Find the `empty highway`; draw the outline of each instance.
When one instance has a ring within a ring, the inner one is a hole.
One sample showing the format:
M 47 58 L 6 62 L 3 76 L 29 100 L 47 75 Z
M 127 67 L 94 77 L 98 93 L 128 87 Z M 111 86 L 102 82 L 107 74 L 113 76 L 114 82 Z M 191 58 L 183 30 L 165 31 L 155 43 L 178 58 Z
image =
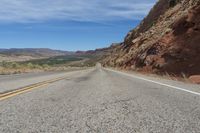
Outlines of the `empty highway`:
M 100 66 L 90 69 L 64 73 L 36 74 L 30 74 L 10 76 L 0 76 L 0 97 L 3 97 L 0 101 L 0 132 L 3 133 L 85 133 L 200 133 L 200 85 L 186 84 L 181 82 L 162 79 L 136 74 L 127 74 L 107 69 L 101 68 Z M 14 92 L 5 96 L 2 95 L 17 89 L 23 89 L 29 87 L 29 89 L 20 93 Z

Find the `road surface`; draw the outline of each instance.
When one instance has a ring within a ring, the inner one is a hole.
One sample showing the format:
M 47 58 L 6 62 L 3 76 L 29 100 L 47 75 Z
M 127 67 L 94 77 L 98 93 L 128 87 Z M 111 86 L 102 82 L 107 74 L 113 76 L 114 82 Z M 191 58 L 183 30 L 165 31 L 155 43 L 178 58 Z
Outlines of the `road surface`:
M 37 88 L 18 95 L 12 96 L 6 99 L 0 100 L 0 132 L 3 133 L 74 133 L 76 132 L 81 133 L 87 132 L 86 133 L 138 133 L 200 133 L 200 93 L 198 92 L 200 89 L 198 85 L 186 84 L 175 81 L 164 80 L 138 75 L 131 76 L 129 75 L 97 67 L 97 68 L 67 73 L 69 74 L 61 75 L 51 76 L 52 79 L 58 76 L 66 76 L 63 79 Z M 19 78 L 14 77 L 10 82 L 16 83 L 16 88 L 23 87 L 23 84 L 17 86 L 16 81 L 21 79 L 26 85 L 35 77 L 40 80 L 41 75 L 37 76 L 27 76 Z M 0 78 L 0 82 L 9 80 L 12 76 L 5 78 Z M 5 84 L 4 87 L 8 86 L 9 89 L 9 84 Z M 36 78 L 34 78 L 34 83 L 36 82 Z

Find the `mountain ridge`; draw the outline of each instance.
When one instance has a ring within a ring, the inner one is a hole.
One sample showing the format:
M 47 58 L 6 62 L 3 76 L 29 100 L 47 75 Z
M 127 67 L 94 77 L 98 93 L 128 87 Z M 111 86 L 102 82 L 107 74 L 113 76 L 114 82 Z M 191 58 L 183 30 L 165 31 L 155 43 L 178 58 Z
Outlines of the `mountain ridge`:
M 34 59 L 38 59 L 47 58 L 58 56 L 60 56 L 71 55 L 75 53 L 75 52 L 68 51 L 56 50 L 51 49 L 47 48 L 12 48 L 8 49 L 0 49 L 0 61 L 26 61 Z
M 71 54 L 75 52 L 68 51 L 56 50 L 55 50 L 47 48 L 12 48 L 8 49 L 0 49 L 0 54 L 11 55 L 25 55 L 40 56 L 47 57 L 59 55 Z

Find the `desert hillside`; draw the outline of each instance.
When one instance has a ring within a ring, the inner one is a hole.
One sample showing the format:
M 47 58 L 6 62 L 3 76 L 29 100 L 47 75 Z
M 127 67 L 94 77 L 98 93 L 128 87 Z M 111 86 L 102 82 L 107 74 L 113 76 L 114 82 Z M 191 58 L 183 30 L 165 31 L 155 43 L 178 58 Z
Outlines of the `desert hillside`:
M 0 61 L 26 61 L 34 59 L 39 59 L 52 57 L 59 56 L 70 55 L 75 53 L 72 52 L 58 50 L 54 50 L 46 48 L 20 48 L 22 49 L 18 48 L 19 49 L 15 48 L 10 48 L 12 49 L 0 49 Z
M 104 66 L 110 66 L 128 70 L 135 70 L 152 73 L 163 74 L 167 73 L 173 75 L 179 76 L 183 75 L 187 76 L 196 75 L 200 75 L 200 9 L 200 0 L 159 0 L 155 6 L 152 9 L 149 14 L 136 28 L 129 32 L 127 36 L 125 37 L 124 42 L 113 49 L 110 55 L 105 58 L 102 62 Z

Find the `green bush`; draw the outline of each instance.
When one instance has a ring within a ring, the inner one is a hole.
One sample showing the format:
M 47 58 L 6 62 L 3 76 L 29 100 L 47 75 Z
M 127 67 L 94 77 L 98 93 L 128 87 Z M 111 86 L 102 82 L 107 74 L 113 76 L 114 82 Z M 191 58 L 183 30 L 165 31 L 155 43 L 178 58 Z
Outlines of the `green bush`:
M 42 67 L 44 68 L 48 68 L 51 67 L 47 64 L 43 64 Z
M 35 67 L 34 66 L 32 63 L 28 63 L 26 66 L 31 69 Z
M 18 63 L 14 62 L 11 63 L 12 66 L 11 67 L 15 69 L 20 68 L 20 65 Z
M 8 65 L 6 61 L 2 61 L 1 63 L 0 61 L 0 66 L 4 68 L 6 68 Z

